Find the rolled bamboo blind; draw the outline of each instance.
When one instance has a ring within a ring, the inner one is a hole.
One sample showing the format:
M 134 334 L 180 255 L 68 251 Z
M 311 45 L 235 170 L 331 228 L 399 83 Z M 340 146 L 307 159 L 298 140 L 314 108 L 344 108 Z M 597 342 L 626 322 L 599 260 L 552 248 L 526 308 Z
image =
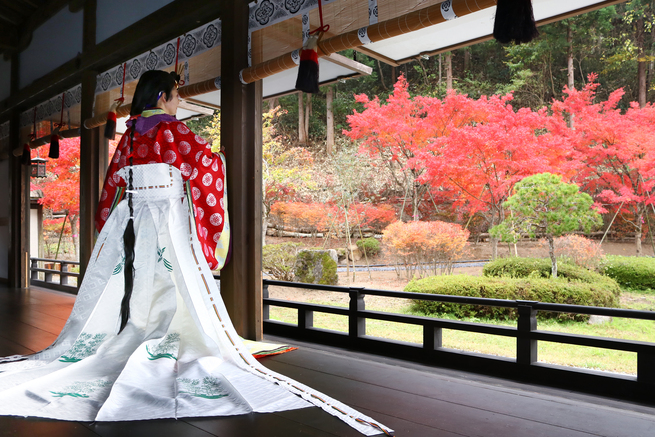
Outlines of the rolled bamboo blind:
M 407 14 L 371 25 L 366 28 L 368 37 L 371 42 L 376 42 L 432 26 L 446 21 L 441 11 L 441 2 Z M 241 71 L 241 78 L 244 83 L 251 83 L 297 66 L 293 59 L 293 51 L 247 68 Z M 355 48 L 363 45 L 358 34 L 359 30 L 354 30 L 322 40 L 319 46 L 319 56 L 326 56 L 344 50 Z M 496 6 L 496 0 L 452 0 L 452 7 L 454 14 L 459 17 L 491 7 Z

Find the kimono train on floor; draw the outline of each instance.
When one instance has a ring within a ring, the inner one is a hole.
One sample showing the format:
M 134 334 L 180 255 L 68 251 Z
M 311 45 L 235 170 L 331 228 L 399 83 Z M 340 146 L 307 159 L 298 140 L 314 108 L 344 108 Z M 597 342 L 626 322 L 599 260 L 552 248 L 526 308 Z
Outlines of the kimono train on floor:
M 135 275 L 129 322 L 119 336 L 121 300 L 124 294 L 124 253 L 122 236 L 129 217 L 127 202 L 121 202 L 110 215 L 99 236 L 72 312 L 57 340 L 48 348 L 31 356 L 6 358 L 0 367 L 0 414 L 80 421 L 117 421 L 244 414 L 252 412 L 270 412 L 317 406 L 339 418 L 366 435 L 390 433 L 389 429 L 343 404 L 264 367 L 252 357 L 235 332 L 201 248 L 190 216 L 181 173 L 172 165 L 157 163 L 132 166 L 134 181 Z M 129 166 L 118 172 L 124 179 Z

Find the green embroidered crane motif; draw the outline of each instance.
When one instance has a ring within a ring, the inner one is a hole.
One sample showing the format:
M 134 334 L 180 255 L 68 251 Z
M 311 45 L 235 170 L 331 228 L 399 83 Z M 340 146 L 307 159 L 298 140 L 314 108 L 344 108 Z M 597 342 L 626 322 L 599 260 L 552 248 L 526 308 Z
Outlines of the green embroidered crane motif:
M 148 360 L 156 360 L 162 358 L 166 358 L 170 359 L 177 360 L 176 354 L 179 348 L 180 334 L 176 333 L 171 333 L 166 336 L 161 342 L 151 348 L 146 344 L 146 350 L 148 354 Z
M 111 385 L 111 381 L 102 380 L 98 380 L 94 381 L 83 381 L 75 382 L 72 384 L 63 388 L 62 391 L 50 391 L 53 397 L 63 397 L 68 396 L 76 398 L 89 398 L 91 394 L 100 388 L 103 388 Z
M 164 257 L 164 252 L 166 248 L 167 247 L 160 249 L 158 246 L 157 250 L 158 258 L 157 262 L 162 262 L 162 259 L 164 264 L 164 265 L 169 272 L 172 272 L 173 270 L 171 263 L 166 259 Z
M 219 399 L 229 395 L 226 393 L 222 393 L 222 388 L 218 378 L 210 376 L 206 376 L 200 381 L 199 379 L 177 378 L 178 388 L 178 392 L 188 394 L 192 396 L 207 399 Z
M 60 362 L 71 363 L 77 362 L 95 353 L 107 334 L 97 334 L 81 333 L 71 348 L 65 353 L 67 354 L 61 356 L 59 360 Z
M 125 262 L 125 256 L 123 256 L 122 259 L 114 269 L 112 275 L 118 275 L 122 270 L 124 266 Z

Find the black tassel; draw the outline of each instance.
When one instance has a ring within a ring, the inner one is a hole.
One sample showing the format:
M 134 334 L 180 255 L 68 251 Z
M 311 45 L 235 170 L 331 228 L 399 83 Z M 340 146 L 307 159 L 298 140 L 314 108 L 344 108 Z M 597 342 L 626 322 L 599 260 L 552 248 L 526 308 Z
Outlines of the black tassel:
M 534 18 L 533 10 L 531 0 L 498 0 L 493 33 L 494 38 L 501 43 L 508 43 L 514 41 L 516 44 L 529 42 L 539 35 Z
M 58 159 L 59 157 L 59 136 L 55 133 L 51 135 L 50 145 L 48 157 L 54 159 Z
M 23 152 L 21 156 L 21 164 L 26 165 L 30 165 L 31 163 L 31 150 L 29 144 L 30 143 L 25 143 L 23 147 Z
M 122 332 L 126 325 L 130 316 L 130 300 L 134 284 L 134 256 L 135 236 L 133 220 L 131 217 L 128 222 L 123 235 L 125 254 L 124 276 L 125 282 L 125 286 L 124 295 L 121 304 L 121 322 L 118 334 Z
M 116 128 L 117 124 L 116 119 L 116 113 L 112 111 L 110 111 L 107 116 L 107 120 L 104 134 L 105 138 L 112 140 L 114 139 L 116 132 Z
M 309 37 L 309 38 L 305 46 L 301 52 L 298 74 L 295 88 L 306 93 L 319 93 L 319 70 L 317 49 L 318 37 L 316 34 Z

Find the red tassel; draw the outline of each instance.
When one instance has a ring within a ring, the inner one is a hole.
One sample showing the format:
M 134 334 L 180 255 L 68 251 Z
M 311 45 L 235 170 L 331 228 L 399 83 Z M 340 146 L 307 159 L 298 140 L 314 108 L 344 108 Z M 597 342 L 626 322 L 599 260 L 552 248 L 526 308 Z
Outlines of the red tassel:
M 50 147 L 48 157 L 54 159 L 58 159 L 59 157 L 59 139 L 60 137 L 55 133 L 51 134 Z
M 319 93 L 319 70 L 317 48 L 319 35 L 311 35 L 301 53 L 298 74 L 295 89 L 308 93 Z
M 29 143 L 25 143 L 23 147 L 23 152 L 21 156 L 21 164 L 26 165 L 30 165 L 31 163 L 31 149 L 29 145 Z
M 114 139 L 116 133 L 117 119 L 116 112 L 110 111 L 107 116 L 107 120 L 104 134 L 105 138 L 112 140 Z

